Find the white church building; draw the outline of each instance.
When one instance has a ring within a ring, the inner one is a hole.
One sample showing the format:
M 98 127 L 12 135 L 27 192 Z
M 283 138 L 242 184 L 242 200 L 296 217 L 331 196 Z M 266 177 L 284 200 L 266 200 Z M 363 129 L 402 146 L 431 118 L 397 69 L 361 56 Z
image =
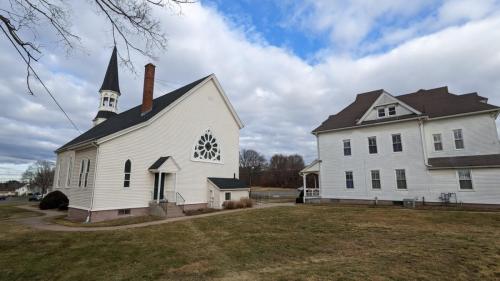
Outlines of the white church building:
M 239 130 L 244 127 L 214 74 L 209 75 L 173 91 L 153 99 L 155 66 L 151 64 L 145 65 L 144 90 L 142 96 L 142 104 L 120 113 L 118 108 L 121 92 L 119 86 L 116 47 L 113 51 L 100 91 L 99 108 L 92 128 L 56 150 L 57 162 L 53 190 L 60 190 L 69 197 L 69 218 L 77 220 L 100 221 L 125 216 L 146 215 L 152 212 L 163 212 L 167 215 L 182 213 L 178 210 L 196 209 L 208 207 L 219 208 L 225 200 L 238 200 L 249 195 L 249 187 L 239 180 Z
M 357 95 L 355 101 L 339 112 L 331 116 L 312 132 L 317 138 L 318 159 L 302 171 L 304 178 L 309 174 L 319 175 L 319 188 L 308 187 L 306 196 L 336 202 L 397 203 L 407 199 L 419 202 L 448 203 L 495 206 L 500 205 L 500 144 L 496 120 L 500 112 L 500 107 L 488 104 L 488 99 L 475 93 L 456 95 L 449 92 L 447 86 L 398 96 L 394 96 L 382 89 Z

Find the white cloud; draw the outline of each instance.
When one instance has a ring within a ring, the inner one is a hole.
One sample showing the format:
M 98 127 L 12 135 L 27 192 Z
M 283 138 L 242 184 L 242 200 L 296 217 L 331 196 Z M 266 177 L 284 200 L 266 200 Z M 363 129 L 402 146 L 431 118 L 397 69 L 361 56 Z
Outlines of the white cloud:
M 500 65 L 500 51 L 497 47 L 500 43 L 500 17 L 479 11 L 464 24 L 444 25 L 449 27 L 413 39 L 417 31 L 395 36 L 394 42 L 406 41 L 384 53 L 354 58 L 348 55 L 333 55 L 329 52 L 318 53 L 319 63 L 311 64 L 284 49 L 269 45 L 244 29 L 236 28 L 214 9 L 195 4 L 183 8 L 183 15 L 179 16 L 167 11 L 158 12 L 169 39 L 167 51 L 158 54 L 155 96 L 211 73 L 215 73 L 246 126 L 241 132 L 241 147 L 257 149 L 269 156 L 274 153 L 301 153 L 309 161 L 316 156 L 315 138 L 309 133 L 325 119 L 353 101 L 358 92 L 383 88 L 396 95 L 421 89 L 448 85 L 453 93 L 477 92 L 490 98 L 490 103 L 500 105 L 500 81 L 497 76 Z M 4 40 L 0 45 L 0 65 L 13 65 L 8 69 L 0 69 L 0 101 L 2 108 L 0 115 L 0 163 L 24 163 L 40 158 L 51 158 L 53 149 L 77 135 L 47 95 L 40 88 L 37 96 L 25 95 L 24 68 Z M 81 34 L 86 49 L 84 53 L 75 50 L 72 56 L 62 56 L 55 52 L 47 52 L 38 67 L 44 80 L 80 127 L 88 129 L 97 108 L 99 89 L 111 51 L 109 34 L 102 30 L 102 23 L 91 11 L 80 8 L 74 19 L 75 27 Z M 338 37 L 355 43 L 366 34 L 377 18 L 387 13 L 413 15 L 420 7 L 414 5 L 393 5 L 384 1 L 378 6 L 359 6 L 360 12 L 346 6 L 350 13 L 366 22 L 351 27 L 354 33 L 353 38 L 333 30 Z M 135 57 L 139 72 L 137 77 L 121 67 L 120 80 L 122 95 L 119 102 L 120 109 L 124 110 L 140 103 L 142 90 L 142 66 L 148 61 L 142 57 Z M 461 18 L 459 10 L 454 13 L 444 6 L 441 18 L 454 22 Z M 316 30 L 326 29 L 331 22 L 327 17 L 317 24 Z M 345 15 L 341 26 L 348 26 L 354 23 Z M 403 28 L 392 32 L 406 32 Z M 331 8 L 320 6 L 326 11 Z

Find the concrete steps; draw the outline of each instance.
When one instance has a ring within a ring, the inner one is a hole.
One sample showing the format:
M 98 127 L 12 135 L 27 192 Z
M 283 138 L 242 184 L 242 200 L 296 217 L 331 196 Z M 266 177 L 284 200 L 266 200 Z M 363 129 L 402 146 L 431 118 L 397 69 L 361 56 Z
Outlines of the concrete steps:
M 162 202 L 158 204 L 157 202 L 153 201 L 149 202 L 149 207 L 150 215 L 161 217 L 172 218 L 177 217 L 181 217 L 185 216 L 184 212 L 183 212 L 182 208 L 173 203 Z

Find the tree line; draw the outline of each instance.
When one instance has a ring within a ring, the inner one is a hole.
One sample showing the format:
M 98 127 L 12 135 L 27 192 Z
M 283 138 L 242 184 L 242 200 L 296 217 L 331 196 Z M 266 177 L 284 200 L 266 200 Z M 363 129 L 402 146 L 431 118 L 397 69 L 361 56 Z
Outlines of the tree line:
M 252 186 L 283 187 L 288 188 L 296 188 L 302 186 L 302 177 L 298 174 L 305 167 L 303 157 L 297 154 L 288 155 L 280 154 L 273 155 L 268 161 L 265 156 L 254 150 L 248 149 L 244 149 L 240 151 L 240 166 L 239 171 L 240 175 L 240 179 Z

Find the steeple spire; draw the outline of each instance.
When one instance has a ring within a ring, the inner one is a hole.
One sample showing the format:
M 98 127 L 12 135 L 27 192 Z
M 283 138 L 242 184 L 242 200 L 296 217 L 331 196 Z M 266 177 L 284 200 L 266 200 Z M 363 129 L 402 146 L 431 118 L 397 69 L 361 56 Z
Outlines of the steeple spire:
M 117 54 L 117 50 L 115 45 L 106 71 L 106 72 L 100 91 L 107 90 L 114 91 L 118 93 L 120 96 L 119 81 L 118 71 Z
M 117 50 L 115 45 L 112 53 L 106 72 L 102 85 L 99 91 L 100 96 L 100 100 L 97 114 L 93 121 L 94 126 L 99 124 L 116 115 L 118 111 L 118 100 L 121 94 L 119 87 L 118 71 L 117 56 Z

